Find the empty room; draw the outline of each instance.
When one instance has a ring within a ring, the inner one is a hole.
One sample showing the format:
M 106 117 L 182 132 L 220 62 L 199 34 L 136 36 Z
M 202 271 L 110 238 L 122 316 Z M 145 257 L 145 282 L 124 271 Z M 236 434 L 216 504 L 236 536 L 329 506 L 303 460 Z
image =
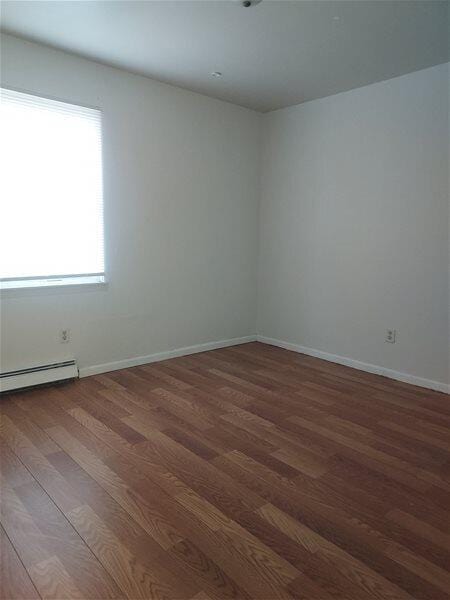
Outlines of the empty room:
M 438 0 L 53 0 L 7 0 L 0 2 L 0 600 L 48 600 L 450 600 L 450 34 L 450 2 Z

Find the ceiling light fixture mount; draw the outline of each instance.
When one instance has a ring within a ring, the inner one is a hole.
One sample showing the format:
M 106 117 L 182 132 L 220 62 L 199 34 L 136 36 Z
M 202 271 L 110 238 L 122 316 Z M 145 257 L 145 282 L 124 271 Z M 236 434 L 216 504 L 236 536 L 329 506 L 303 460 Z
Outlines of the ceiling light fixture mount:
M 242 0 L 241 3 L 242 6 L 246 8 L 252 7 L 255 6 L 261 2 L 263 0 Z

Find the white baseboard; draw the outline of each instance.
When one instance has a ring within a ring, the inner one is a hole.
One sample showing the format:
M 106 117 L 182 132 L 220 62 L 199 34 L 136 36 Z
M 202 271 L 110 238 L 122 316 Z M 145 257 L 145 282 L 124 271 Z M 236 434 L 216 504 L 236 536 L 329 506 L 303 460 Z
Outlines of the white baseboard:
M 396 371 L 379 366 L 363 362 L 353 359 L 321 351 L 261 335 L 256 336 L 257 341 L 267 344 L 276 346 L 299 353 L 304 354 L 364 371 L 414 385 L 449 394 L 450 388 L 448 384 Z
M 256 341 L 256 335 L 242 337 L 200 344 L 157 353 L 149 355 L 136 357 L 82 368 L 78 369 L 80 377 L 85 377 L 93 375 L 140 365 L 166 360 L 172 358 L 203 352 L 211 350 L 233 346 Z

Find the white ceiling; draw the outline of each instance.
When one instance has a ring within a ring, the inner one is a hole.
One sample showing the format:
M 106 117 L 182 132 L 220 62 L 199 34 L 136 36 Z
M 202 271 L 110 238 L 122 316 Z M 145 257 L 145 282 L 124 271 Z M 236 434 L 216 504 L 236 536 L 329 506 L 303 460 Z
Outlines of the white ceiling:
M 236 0 L 171 1 L 25 1 L 2 1 L 1 27 L 4 31 L 40 42 L 102 62 L 257 110 L 268 111 L 358 87 L 447 61 L 449 57 L 449 5 L 448 1 L 372 0 L 345 1 L 341 0 L 265 0 L 257 6 L 245 8 Z M 223 72 L 222 78 L 211 77 L 213 71 Z

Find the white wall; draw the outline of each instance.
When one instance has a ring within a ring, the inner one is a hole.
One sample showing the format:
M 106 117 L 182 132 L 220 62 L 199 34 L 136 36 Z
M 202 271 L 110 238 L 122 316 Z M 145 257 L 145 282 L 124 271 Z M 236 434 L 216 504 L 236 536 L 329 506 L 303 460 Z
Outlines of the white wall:
M 1 369 L 6 370 L 75 355 L 83 367 L 145 355 L 196 344 L 255 334 L 258 185 L 260 116 L 252 111 L 107 67 L 39 45 L 2 35 L 2 85 L 77 103 L 100 107 L 103 111 L 106 256 L 109 283 L 106 287 L 8 292 L 1 296 Z M 72 341 L 69 345 L 59 344 L 58 335 L 61 328 L 70 328 Z
M 1 296 L 1 370 L 75 356 L 83 368 L 193 345 L 255 334 L 256 315 L 256 268 L 258 249 L 258 201 L 260 197 L 258 334 L 440 382 L 448 382 L 448 294 L 449 286 L 448 203 L 449 193 L 448 64 L 262 116 L 254 112 L 8 36 L 2 35 L 2 85 L 102 108 L 104 117 L 106 255 L 109 284 L 105 287 L 7 292 Z M 398 329 L 397 344 L 385 344 L 384 334 L 387 327 Z M 61 345 L 57 335 L 62 327 L 71 329 L 71 344 Z M 264 127 L 262 173 L 260 180 L 261 120 Z
M 448 65 L 442 65 L 345 93 L 274 112 L 264 117 L 258 311 L 258 334 L 440 382 L 448 382 L 449 338 L 448 320 L 449 260 L 448 229 L 449 191 Z M 386 328 L 397 328 L 398 339 L 396 344 L 384 343 Z

